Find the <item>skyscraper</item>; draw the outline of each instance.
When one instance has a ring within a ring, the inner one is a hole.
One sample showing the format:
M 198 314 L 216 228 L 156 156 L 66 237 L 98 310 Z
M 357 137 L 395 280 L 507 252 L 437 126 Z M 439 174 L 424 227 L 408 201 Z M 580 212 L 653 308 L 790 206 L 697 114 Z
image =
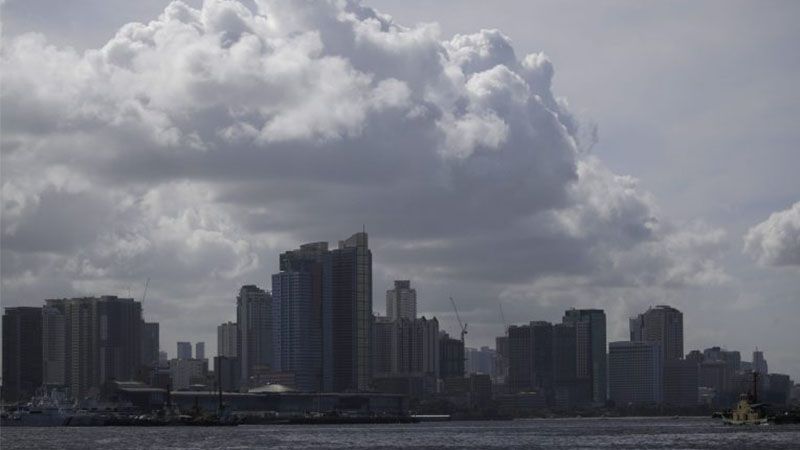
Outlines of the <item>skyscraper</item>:
M 661 355 L 661 346 L 658 342 L 639 341 L 631 342 L 624 341 L 609 343 L 608 365 L 609 369 L 609 390 L 610 398 L 619 406 L 625 406 L 631 404 L 661 403 L 663 398 L 663 359 Z
M 754 371 L 762 375 L 768 374 L 768 365 L 763 352 L 756 349 L 753 353 L 753 360 L 752 362 Z
M 190 342 L 177 342 L 177 359 L 185 360 L 186 359 L 192 359 L 192 346 Z
M 237 345 L 243 386 L 248 386 L 250 377 L 255 368 L 267 369 L 272 361 L 272 300 L 270 294 L 254 285 L 244 285 L 240 290 L 237 300 L 237 325 L 239 336 Z
M 55 387 L 67 385 L 66 361 L 67 361 L 66 348 L 66 320 L 63 303 L 54 303 L 48 300 L 42 309 L 43 381 L 45 385 Z
M 659 305 L 634 318 L 630 318 L 630 331 L 631 341 L 641 341 L 658 342 L 662 347 L 662 357 L 666 360 L 677 360 L 683 358 L 683 316 L 681 312 L 674 308 L 664 305 Z
M 445 332 L 441 330 L 439 340 L 439 348 L 440 362 L 439 366 L 440 374 L 440 378 L 444 379 L 453 378 L 464 378 L 464 343 L 458 339 L 452 338 Z
M 228 322 L 219 325 L 217 328 L 218 356 L 222 356 L 232 358 L 237 358 L 237 344 L 238 328 L 236 323 Z
M 93 388 L 99 388 L 108 380 L 134 380 L 141 365 L 142 351 L 142 327 L 141 304 L 129 298 L 119 298 L 115 296 L 96 297 L 46 300 L 46 318 L 43 322 L 45 342 L 43 342 L 44 360 L 48 384 L 63 380 L 75 398 L 81 399 Z M 63 374 L 57 372 L 63 367 Z M 62 352 L 63 357 L 57 353 Z
M 578 379 L 590 380 L 591 384 L 592 401 L 596 404 L 603 404 L 606 400 L 606 375 L 607 371 L 606 334 L 606 318 L 603 310 L 595 309 L 570 309 L 565 312 L 562 322 L 575 324 L 576 330 L 576 370 Z
M 394 289 L 387 290 L 386 295 L 386 316 L 391 320 L 395 320 L 401 318 L 412 320 L 416 319 L 417 302 L 416 301 L 416 290 L 411 288 L 409 280 L 396 280 L 394 283 Z
M 542 321 L 534 321 L 527 325 L 509 327 L 509 387 L 512 392 L 521 392 L 537 390 L 542 390 L 549 393 L 552 389 L 553 365 L 553 331 L 552 324 Z
M 532 367 L 533 361 L 531 357 L 532 351 L 532 336 L 529 325 L 525 325 L 519 326 L 513 325 L 508 328 L 508 376 L 506 383 L 508 388 L 511 393 L 522 392 L 527 392 L 533 390 L 533 374 Z
M 328 251 L 328 244 L 324 242 L 317 242 L 302 245 L 299 249 L 285 252 L 280 255 L 280 272 L 272 276 L 273 332 L 273 370 L 294 374 L 295 388 L 301 391 L 320 391 L 322 387 L 322 334 L 323 260 Z
M 664 366 L 664 386 L 663 399 L 665 404 L 680 406 L 694 406 L 698 404 L 699 398 L 699 363 L 693 360 L 687 359 L 675 359 L 665 361 Z
M 42 308 L 36 307 L 6 307 L 2 320 L 2 377 L 2 400 L 13 402 L 22 400 L 27 401 L 42 384 L 43 373 L 42 362 Z
M 197 359 L 201 360 L 205 359 L 205 342 L 197 342 L 195 345 L 195 359 Z
M 370 355 L 371 351 L 372 297 L 372 256 L 368 246 L 368 234 L 363 232 L 354 234 L 346 240 L 339 242 L 339 248 L 325 253 L 323 263 L 323 386 L 326 391 L 364 391 L 369 389 L 371 373 Z
M 158 323 L 152 322 L 142 322 L 142 365 L 152 368 L 158 366 L 159 356 L 159 351 L 160 347 L 159 343 L 160 337 L 160 328 Z

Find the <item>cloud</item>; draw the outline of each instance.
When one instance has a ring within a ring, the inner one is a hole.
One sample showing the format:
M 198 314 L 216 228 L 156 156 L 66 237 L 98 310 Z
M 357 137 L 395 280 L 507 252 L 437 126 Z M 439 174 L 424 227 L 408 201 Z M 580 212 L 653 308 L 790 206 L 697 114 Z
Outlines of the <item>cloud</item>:
M 162 320 L 181 327 L 211 328 L 231 306 L 237 283 L 266 284 L 278 252 L 306 241 L 339 239 L 366 225 L 373 237 L 377 290 L 391 278 L 411 275 L 430 292 L 430 309 L 437 310 L 436 298 L 453 289 L 472 293 L 461 302 L 466 315 L 487 307 L 487 300 L 514 296 L 524 303 L 530 294 L 554 297 L 565 290 L 588 297 L 596 290 L 667 288 L 724 284 L 728 277 L 717 262 L 725 234 L 704 224 L 673 224 L 633 177 L 614 174 L 600 159 L 583 153 L 582 126 L 552 91 L 553 65 L 542 52 L 517 57 L 511 41 L 497 29 L 441 39 L 435 24 L 406 27 L 357 2 L 256 2 L 255 9 L 232 0 L 212 0 L 196 8 L 174 1 L 154 21 L 124 25 L 104 46 L 81 53 L 49 43 L 40 35 L 26 34 L 5 42 L 2 53 L 3 243 L 2 285 L 4 298 L 37 304 L 46 296 L 115 293 L 150 276 L 156 278 L 150 293 Z M 192 324 L 180 318 L 188 304 L 199 314 Z M 597 301 L 614 303 L 614 295 L 597 295 Z
M 766 220 L 750 228 L 744 237 L 745 247 L 745 252 L 761 264 L 767 266 L 800 266 L 800 201 L 787 209 L 771 214 Z

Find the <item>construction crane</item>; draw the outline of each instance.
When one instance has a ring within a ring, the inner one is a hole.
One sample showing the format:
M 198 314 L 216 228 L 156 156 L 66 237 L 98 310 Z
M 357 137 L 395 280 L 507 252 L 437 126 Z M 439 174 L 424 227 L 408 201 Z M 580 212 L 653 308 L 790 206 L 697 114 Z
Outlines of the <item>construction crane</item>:
M 462 322 L 459 315 L 456 304 L 453 298 L 454 297 L 450 297 L 450 300 L 454 309 L 459 325 L 461 329 L 461 335 L 460 333 L 462 345 L 465 341 L 465 336 L 468 332 L 467 331 L 467 326 L 468 324 Z
M 146 280 L 146 284 L 145 285 L 143 294 L 142 298 L 141 303 L 142 308 L 144 308 L 144 304 L 146 299 L 148 289 L 150 281 L 150 280 L 149 276 Z
M 502 306 L 502 303 L 500 303 L 499 306 L 501 319 L 504 325 L 505 329 L 505 333 L 506 337 L 508 335 L 509 325 L 505 318 Z

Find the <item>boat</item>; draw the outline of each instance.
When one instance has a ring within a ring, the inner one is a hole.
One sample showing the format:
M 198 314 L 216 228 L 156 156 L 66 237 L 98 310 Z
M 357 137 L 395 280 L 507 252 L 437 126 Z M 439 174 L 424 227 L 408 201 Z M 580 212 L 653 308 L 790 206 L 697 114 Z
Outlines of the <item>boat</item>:
M 54 390 L 49 393 L 45 392 L 35 396 L 26 404 L 19 406 L 15 409 L 4 412 L 0 418 L 0 426 L 24 426 L 41 427 L 91 425 L 94 421 L 94 415 L 85 411 L 77 410 L 66 402 L 66 398 Z
M 768 420 L 763 411 L 763 405 L 759 404 L 751 404 L 747 395 L 743 394 L 735 408 L 731 411 L 730 415 L 723 417 L 723 423 L 730 425 L 760 425 L 767 424 Z
M 758 372 L 753 371 L 753 389 L 751 394 L 741 394 L 740 399 L 735 408 L 731 410 L 730 414 L 723 416 L 723 423 L 730 425 L 763 425 L 768 424 L 768 419 L 765 413 L 765 405 L 757 403 Z

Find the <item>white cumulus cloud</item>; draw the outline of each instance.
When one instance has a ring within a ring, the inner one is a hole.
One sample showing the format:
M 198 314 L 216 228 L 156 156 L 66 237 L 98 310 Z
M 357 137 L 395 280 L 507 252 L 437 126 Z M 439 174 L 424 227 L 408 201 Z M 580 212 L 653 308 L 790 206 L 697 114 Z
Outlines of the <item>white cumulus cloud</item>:
M 762 265 L 773 266 L 800 266 L 800 202 L 797 202 L 788 209 L 771 214 L 766 220 L 750 228 L 745 236 L 745 251 Z

